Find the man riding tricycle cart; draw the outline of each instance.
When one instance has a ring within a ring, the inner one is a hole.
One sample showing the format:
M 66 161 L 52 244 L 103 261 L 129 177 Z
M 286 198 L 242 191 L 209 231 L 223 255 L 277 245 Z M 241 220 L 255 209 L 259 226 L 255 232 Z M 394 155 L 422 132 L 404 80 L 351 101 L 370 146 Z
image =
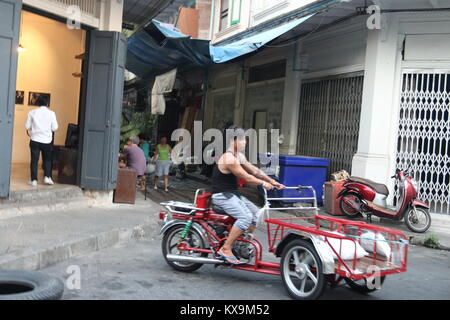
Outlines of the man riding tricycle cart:
M 276 275 L 281 275 L 283 283 L 290 296 L 296 299 L 318 299 L 322 293 L 326 282 L 332 287 L 336 287 L 343 281 L 356 291 L 362 293 L 369 293 L 380 288 L 387 275 L 406 272 L 407 266 L 407 240 L 402 232 L 365 223 L 315 215 L 310 217 L 270 218 L 269 212 L 296 208 L 271 208 L 268 201 L 276 199 L 266 197 L 265 218 L 268 241 L 268 251 L 281 261 L 263 261 L 263 245 L 256 237 L 245 233 L 238 238 L 233 247 L 233 252 L 240 260 L 241 264 L 230 264 L 217 255 L 236 219 L 223 212 L 216 212 L 210 205 L 211 194 L 197 189 L 194 204 L 171 201 L 162 203 L 168 210 L 160 212 L 160 218 L 164 220 L 162 249 L 164 257 L 169 265 L 178 271 L 189 272 L 197 270 L 204 264 L 222 265 L 230 268 Z M 312 187 L 294 187 L 291 189 L 303 189 Z M 317 210 L 316 205 L 307 209 Z
M 168 264 L 178 271 L 193 272 L 205 264 L 226 266 L 233 269 L 243 270 L 275 275 L 281 275 L 284 285 L 290 296 L 296 299 L 317 299 L 323 291 L 326 281 L 333 287 L 344 281 L 354 290 L 366 293 L 379 289 L 387 275 L 406 271 L 407 251 L 407 239 L 401 232 L 364 223 L 325 217 L 317 214 L 317 204 L 316 193 L 313 187 L 307 186 L 286 187 L 273 180 L 247 161 L 241 152 L 245 149 L 245 138 L 241 129 L 234 126 L 231 130 L 238 133 L 229 142 L 230 147 L 218 159 L 214 168 L 212 179 L 212 193 L 208 193 L 201 189 L 197 190 L 193 204 L 171 201 L 160 203 L 168 210 L 159 212 L 164 224 L 161 231 L 163 235 L 162 248 L 163 255 Z M 316 214 L 312 217 L 272 218 L 269 212 L 296 209 L 300 207 L 271 207 L 271 201 L 292 201 L 300 203 L 309 202 L 311 206 L 300 209 L 315 210 Z M 238 179 L 242 179 L 248 184 L 259 185 L 264 191 L 265 205 L 261 210 L 239 193 L 238 186 Z M 271 260 L 263 259 L 263 244 L 252 234 L 261 219 L 265 220 L 268 240 L 268 251 L 274 255 Z M 299 196 L 285 198 L 267 198 L 267 190 L 278 189 L 290 189 Z

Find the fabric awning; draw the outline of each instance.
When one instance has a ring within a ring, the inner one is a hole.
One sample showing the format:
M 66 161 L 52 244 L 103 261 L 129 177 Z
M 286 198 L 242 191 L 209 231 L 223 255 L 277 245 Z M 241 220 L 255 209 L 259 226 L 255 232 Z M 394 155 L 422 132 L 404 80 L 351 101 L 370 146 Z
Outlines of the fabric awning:
M 223 63 L 248 53 L 250 53 L 258 49 L 264 45 L 296 27 L 316 14 L 312 14 L 307 16 L 297 19 L 277 27 L 257 34 L 224 46 L 216 46 L 210 45 L 209 49 L 211 60 L 215 63 Z
M 283 34 L 299 25 L 313 16 L 312 14 L 249 37 L 224 46 L 217 46 L 211 45 L 209 40 L 194 39 L 189 36 L 183 34 L 154 19 L 146 28 L 132 36 L 128 41 L 127 63 L 126 68 L 133 73 L 142 78 L 160 74 L 182 65 L 192 63 L 201 66 L 207 66 L 216 63 L 223 63 L 254 51 Z
M 153 19 L 145 28 L 137 32 L 128 39 L 127 69 L 142 78 L 146 78 L 167 72 L 172 69 L 192 64 L 205 67 L 215 63 L 223 63 L 256 51 L 271 41 L 286 34 L 297 31 L 296 27 L 307 21 L 314 26 L 314 16 L 321 17 L 317 27 L 321 25 L 327 13 L 335 8 L 339 11 L 332 14 L 339 18 L 342 12 L 349 12 L 339 4 L 346 2 L 363 0 L 317 0 L 304 7 L 275 19 L 261 24 L 230 37 L 219 44 L 211 45 L 209 40 L 194 39 L 180 32 L 171 25 L 162 23 Z M 327 20 L 334 20 L 327 16 Z

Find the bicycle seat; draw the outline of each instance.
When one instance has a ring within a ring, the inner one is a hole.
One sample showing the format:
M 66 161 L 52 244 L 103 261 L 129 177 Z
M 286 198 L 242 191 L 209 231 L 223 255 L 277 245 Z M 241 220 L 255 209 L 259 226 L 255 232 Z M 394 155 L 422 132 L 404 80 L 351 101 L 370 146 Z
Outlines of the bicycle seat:
M 353 176 L 348 179 L 355 182 L 357 182 L 362 183 L 367 185 L 374 189 L 377 193 L 388 196 L 389 194 L 388 188 L 383 184 L 377 183 L 371 180 L 363 178 L 357 177 L 353 177 Z

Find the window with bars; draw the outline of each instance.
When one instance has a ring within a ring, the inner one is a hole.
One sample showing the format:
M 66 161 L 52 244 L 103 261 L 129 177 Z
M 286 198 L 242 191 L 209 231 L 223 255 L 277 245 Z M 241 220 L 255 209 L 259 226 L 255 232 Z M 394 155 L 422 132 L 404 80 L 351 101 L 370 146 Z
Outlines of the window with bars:
M 351 172 L 352 159 L 357 150 L 358 139 L 363 87 L 363 75 L 342 75 L 330 78 L 311 80 L 303 83 L 301 88 L 300 109 L 297 150 L 299 155 L 328 158 L 330 162 L 328 174 L 340 170 Z
M 419 183 L 418 197 L 429 204 L 432 212 L 450 214 L 450 124 L 449 120 L 450 104 L 450 70 L 435 72 L 431 70 L 404 71 L 402 79 L 398 133 L 396 164 L 397 169 L 414 172 L 414 178 Z M 396 196 L 398 199 L 398 193 L 396 189 Z
M 229 7 L 229 0 L 221 0 L 220 5 L 220 18 L 219 31 L 221 31 L 227 28 L 228 26 Z

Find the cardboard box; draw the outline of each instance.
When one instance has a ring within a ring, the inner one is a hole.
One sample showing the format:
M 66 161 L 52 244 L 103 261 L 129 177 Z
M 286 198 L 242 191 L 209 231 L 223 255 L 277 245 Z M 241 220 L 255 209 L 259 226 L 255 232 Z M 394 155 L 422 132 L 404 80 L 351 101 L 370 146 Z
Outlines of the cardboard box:
M 324 201 L 325 211 L 333 215 L 340 216 L 344 215 L 340 208 L 340 198 L 336 200 L 336 198 L 340 191 L 344 188 L 343 186 L 346 180 L 342 181 L 331 181 L 325 182 L 324 193 Z

